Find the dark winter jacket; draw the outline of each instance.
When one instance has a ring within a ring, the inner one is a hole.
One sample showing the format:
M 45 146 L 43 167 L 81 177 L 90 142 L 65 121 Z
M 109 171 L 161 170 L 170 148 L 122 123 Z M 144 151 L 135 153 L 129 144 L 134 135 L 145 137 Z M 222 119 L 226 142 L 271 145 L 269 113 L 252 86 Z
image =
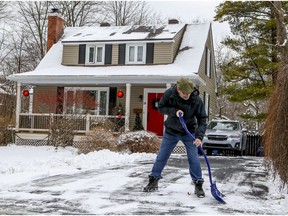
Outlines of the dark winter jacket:
M 202 140 L 206 130 L 207 122 L 207 117 L 202 100 L 199 96 L 199 91 L 196 89 L 192 92 L 188 100 L 184 100 L 179 96 L 176 85 L 175 85 L 165 91 L 162 97 L 159 102 L 158 107 L 158 111 L 162 114 L 166 114 L 167 118 L 165 122 L 165 132 L 174 135 L 187 135 L 181 124 L 179 119 L 176 115 L 177 110 L 182 110 L 184 113 L 184 119 L 188 129 L 191 133 L 195 133 L 195 137 Z

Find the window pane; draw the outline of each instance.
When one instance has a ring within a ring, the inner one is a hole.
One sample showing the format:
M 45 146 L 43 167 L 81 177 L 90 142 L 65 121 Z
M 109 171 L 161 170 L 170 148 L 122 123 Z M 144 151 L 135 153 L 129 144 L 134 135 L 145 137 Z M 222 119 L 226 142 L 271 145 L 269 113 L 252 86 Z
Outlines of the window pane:
M 76 90 L 73 97 L 73 113 L 76 114 L 82 114 L 82 106 L 83 102 L 82 104 L 83 92 L 80 90 Z
M 94 62 L 94 47 L 89 47 L 89 62 L 92 63 Z
M 102 62 L 102 60 L 103 48 L 101 47 L 97 47 L 97 62 Z
M 73 100 L 74 96 L 74 91 L 67 91 L 66 106 L 66 113 L 69 114 L 73 114 L 74 112 L 75 107 L 74 106 L 74 98 Z
M 85 90 L 83 91 L 79 90 L 80 91 L 77 91 L 75 99 L 74 97 L 74 102 L 75 110 L 74 114 L 90 114 L 94 115 L 97 114 L 97 102 L 96 104 L 97 98 L 97 90 Z
M 209 97 L 210 97 L 208 93 L 204 92 L 204 98 L 205 96 L 204 102 L 205 110 L 207 115 L 209 116 Z
M 100 99 L 99 110 L 100 108 L 99 113 L 101 115 L 106 115 L 106 111 L 107 99 L 107 91 L 101 91 L 100 94 Z
M 134 60 L 135 47 L 134 46 L 130 46 L 129 49 L 129 62 L 133 62 Z
M 84 90 L 79 89 L 75 90 L 68 90 L 66 93 L 66 113 L 71 114 L 83 114 L 100 115 L 104 115 L 108 114 L 107 105 L 108 96 L 108 92 L 107 90 L 97 89 L 86 89 Z
M 137 53 L 137 60 L 138 62 L 142 62 L 143 60 L 143 46 L 138 46 Z
M 211 52 L 207 47 L 207 51 L 206 56 L 207 54 L 206 59 L 206 65 L 207 63 L 206 68 L 206 74 L 209 78 L 211 75 L 210 73 L 211 69 Z
M 97 98 L 97 90 L 86 90 L 88 91 L 83 91 L 83 102 L 82 113 L 85 114 L 90 114 L 94 115 L 97 114 L 97 102 L 96 104 Z

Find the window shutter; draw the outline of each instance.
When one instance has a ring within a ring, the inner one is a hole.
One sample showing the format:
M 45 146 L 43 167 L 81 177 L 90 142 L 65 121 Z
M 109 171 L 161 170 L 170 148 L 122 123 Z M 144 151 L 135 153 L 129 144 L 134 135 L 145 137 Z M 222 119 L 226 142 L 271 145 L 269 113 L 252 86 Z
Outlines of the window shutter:
M 57 87 L 57 97 L 56 101 L 57 99 L 56 104 L 56 114 L 62 114 L 63 112 L 64 95 L 64 87 Z
M 147 43 L 146 52 L 146 63 L 148 64 L 152 64 L 154 61 L 154 43 Z
M 105 47 L 105 59 L 104 63 L 105 65 L 107 64 L 111 64 L 112 62 L 112 44 L 106 44 Z
M 125 55 L 126 51 L 125 53 L 126 49 L 126 44 L 119 44 L 118 59 L 118 64 L 125 64 Z
M 85 64 L 85 58 L 86 48 L 86 44 L 80 44 L 79 47 L 79 51 L 78 64 Z
M 115 106 L 116 108 L 116 103 L 117 97 L 116 99 L 117 91 L 117 87 L 110 87 L 109 90 L 110 88 L 109 92 L 110 90 L 109 95 L 109 115 L 114 115 L 113 111 L 114 111 Z

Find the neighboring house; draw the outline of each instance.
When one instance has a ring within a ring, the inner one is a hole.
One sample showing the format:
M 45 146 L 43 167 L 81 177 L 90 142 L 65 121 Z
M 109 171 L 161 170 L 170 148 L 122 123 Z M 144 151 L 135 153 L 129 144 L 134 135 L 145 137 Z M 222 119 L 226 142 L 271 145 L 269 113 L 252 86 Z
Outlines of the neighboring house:
M 211 24 L 181 24 L 176 20 L 169 20 L 169 24 L 165 26 L 111 26 L 105 23 L 97 27 L 68 27 L 64 29 L 64 20 L 55 11 L 48 16 L 48 30 L 47 53 L 34 71 L 12 75 L 8 78 L 17 82 L 16 130 L 18 139 L 23 143 L 25 139 L 31 140 L 44 138 L 49 128 L 44 122 L 48 122 L 56 116 L 68 116 L 74 114 L 81 118 L 82 124 L 74 130 L 79 134 L 83 134 L 91 129 L 92 123 L 100 119 L 123 118 L 123 131 L 133 130 L 136 114 L 140 114 L 144 129 L 162 136 L 164 116 L 158 113 L 156 106 L 164 91 L 176 82 L 181 76 L 190 77 L 199 91 L 210 119 L 214 118 L 216 105 L 215 62 Z M 33 102 L 27 112 L 23 113 L 21 103 L 23 95 L 24 86 L 33 87 L 33 92 L 30 96 Z M 116 111 L 122 109 L 122 114 Z

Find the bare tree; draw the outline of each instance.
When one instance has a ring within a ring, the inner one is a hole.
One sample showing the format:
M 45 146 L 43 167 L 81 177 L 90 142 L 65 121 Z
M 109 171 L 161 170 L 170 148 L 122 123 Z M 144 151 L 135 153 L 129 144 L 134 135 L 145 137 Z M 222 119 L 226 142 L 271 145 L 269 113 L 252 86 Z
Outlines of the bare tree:
M 30 37 L 30 40 L 26 42 L 28 48 L 30 46 L 29 43 L 33 43 L 37 50 L 38 51 L 34 54 L 38 55 L 39 60 L 40 60 L 44 57 L 46 49 L 46 38 L 47 28 L 48 6 L 48 2 L 42 1 L 38 1 L 28 2 L 21 1 L 17 2 L 19 16 L 18 21 L 21 25 L 22 29 L 25 29 Z
M 2 20 L 6 18 L 7 18 L 8 14 L 9 14 L 9 10 L 8 12 L 7 7 L 8 3 L 4 1 L 0 1 L 0 20 Z
M 38 63 L 37 61 L 38 61 L 37 55 L 35 55 L 37 47 L 34 43 L 30 43 L 29 38 L 30 40 L 30 35 L 24 30 L 22 31 L 16 32 L 16 34 L 12 35 L 10 35 L 10 47 L 11 53 L 5 58 L 3 68 L 4 66 L 4 73 L 6 76 L 11 74 L 14 73 L 20 73 L 29 71 L 34 70 Z
M 65 21 L 65 26 L 71 27 L 82 26 L 92 26 L 98 23 L 99 21 L 98 22 L 100 15 L 100 6 L 102 3 L 102 1 L 51 1 L 50 3 L 49 1 L 50 7 L 56 8 L 59 10 Z
M 5 19 L 6 21 L 9 17 L 8 5 L 7 2 L 0 1 L 0 39 L 0 72 L 3 71 L 2 68 L 2 64 L 5 58 L 11 51 L 8 46 L 9 44 L 8 37 L 9 39 L 9 33 L 6 29 L 5 24 Z M 1 72 L 0 74 L 1 76 Z
M 151 25 L 151 20 L 153 20 L 153 16 L 152 12 L 145 1 L 105 1 L 103 4 L 102 8 L 106 15 L 103 17 L 103 21 L 110 23 L 112 25 L 118 26 L 131 25 L 144 25 L 150 23 Z
M 7 32 L 4 30 L 3 29 L 0 33 L 0 66 L 1 64 L 0 69 L 0 71 L 4 72 L 3 71 L 2 66 L 3 62 L 5 59 L 5 58 L 11 51 L 11 49 L 9 53 L 7 42 L 7 36 L 6 38 Z
M 10 91 L 9 85 L 7 85 L 4 69 L 5 61 L 7 57 L 12 51 L 9 46 L 9 28 L 6 24 L 6 21 L 9 20 L 10 15 L 9 13 L 8 2 L 0 1 L 0 93 L 0 132 L 0 145 L 6 145 L 12 141 L 11 130 L 9 129 L 13 123 L 13 116 L 15 104 L 14 95 Z

